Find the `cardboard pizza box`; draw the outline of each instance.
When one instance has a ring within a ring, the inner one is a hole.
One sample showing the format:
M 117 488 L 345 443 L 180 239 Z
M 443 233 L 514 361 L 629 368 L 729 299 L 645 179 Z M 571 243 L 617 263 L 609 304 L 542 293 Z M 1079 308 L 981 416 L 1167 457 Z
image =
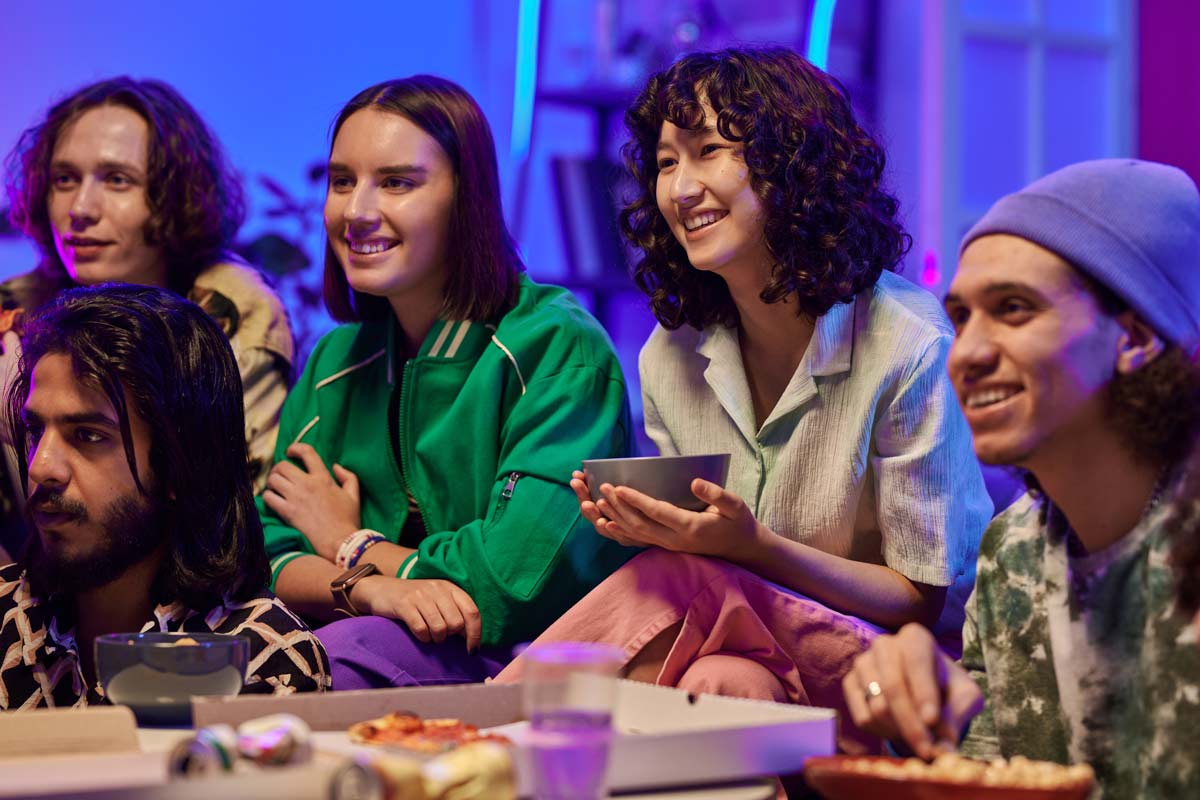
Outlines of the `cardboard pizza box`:
M 0 713 L 0 760 L 17 759 L 67 753 L 106 753 L 139 752 L 139 743 L 134 715 L 127 706 L 101 706 L 78 709 L 37 709 L 13 713 Z
M 121 705 L 78 709 L 40 709 L 0 715 L 0 797 L 29 798 L 52 793 L 77 795 L 99 787 L 137 787 L 161 784 L 166 781 L 165 759 L 160 755 L 142 753 L 134 717 L 129 708 Z
M 165 751 L 192 732 L 187 729 L 135 729 L 132 714 L 124 707 L 0 715 L 0 762 L 5 778 L 0 784 L 0 797 L 77 798 L 96 800 L 206 800 L 216 797 L 252 797 L 258 800 L 314 800 L 327 797 L 332 774 L 348 755 L 367 748 L 351 744 L 344 731 L 353 723 L 396 710 L 408 710 L 426 717 L 457 717 L 482 727 L 503 727 L 519 745 L 523 728 L 520 686 L 470 685 L 272 697 L 248 696 L 224 699 L 197 699 L 194 704 L 196 726 L 239 722 L 274 713 L 294 713 L 314 727 L 318 756 L 314 763 L 198 780 L 168 782 Z M 772 795 L 770 783 L 744 783 L 744 778 L 798 771 L 808 756 L 833 752 L 833 711 L 709 696 L 691 696 L 680 690 L 621 682 L 617 704 L 610 785 L 619 792 L 675 787 L 680 800 L 749 800 Z M 529 789 L 526 754 L 519 747 L 516 756 L 521 788 Z M 739 780 L 739 784 L 690 792 L 685 788 Z
M 808 756 L 833 754 L 836 717 L 834 710 L 707 695 L 692 695 L 682 690 L 620 680 L 614 717 L 615 737 L 610 754 L 609 784 L 613 791 L 710 784 L 753 777 L 799 772 Z M 350 743 L 344 732 L 354 723 L 395 711 L 407 711 L 427 718 L 455 717 L 483 728 L 499 727 L 521 746 L 524 728 L 520 685 L 477 684 L 448 687 L 422 687 L 269 697 L 198 698 L 192 703 L 196 727 L 220 723 L 235 724 L 272 713 L 295 713 L 317 731 L 317 747 L 327 753 L 352 754 L 365 748 Z M 517 756 L 519 782 L 523 789 L 529 788 L 527 755 L 520 747 Z

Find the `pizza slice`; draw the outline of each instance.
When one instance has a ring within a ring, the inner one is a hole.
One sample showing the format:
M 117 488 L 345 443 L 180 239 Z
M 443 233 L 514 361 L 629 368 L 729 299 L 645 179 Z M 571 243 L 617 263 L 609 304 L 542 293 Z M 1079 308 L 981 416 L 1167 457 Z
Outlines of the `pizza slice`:
M 358 744 L 380 745 L 400 748 L 424 755 L 435 755 L 449 751 L 470 742 L 489 741 L 504 745 L 510 745 L 511 741 L 501 735 L 480 733 L 476 726 L 451 718 L 425 720 L 418 716 L 407 712 L 393 712 L 384 716 L 354 724 L 347 731 L 351 741 Z

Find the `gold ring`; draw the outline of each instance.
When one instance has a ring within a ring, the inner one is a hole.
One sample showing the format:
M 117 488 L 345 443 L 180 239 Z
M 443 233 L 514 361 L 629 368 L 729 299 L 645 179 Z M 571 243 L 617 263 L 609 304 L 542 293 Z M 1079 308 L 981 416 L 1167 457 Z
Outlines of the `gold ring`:
M 864 697 L 865 702 L 869 704 L 870 700 L 883 694 L 883 690 L 880 684 L 876 681 L 870 681 L 865 688 Z

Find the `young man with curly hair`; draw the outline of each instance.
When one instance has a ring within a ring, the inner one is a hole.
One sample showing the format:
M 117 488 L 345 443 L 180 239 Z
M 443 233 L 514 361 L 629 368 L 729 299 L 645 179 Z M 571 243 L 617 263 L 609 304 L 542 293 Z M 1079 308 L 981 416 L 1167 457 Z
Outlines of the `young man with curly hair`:
M 653 548 L 627 564 L 548 631 L 545 638 L 603 639 L 635 653 L 630 674 L 695 690 L 840 705 L 840 679 L 870 637 L 913 621 L 930 626 L 955 650 L 979 538 L 992 511 L 964 422 L 944 370 L 953 332 L 935 298 L 893 273 L 910 242 L 896 217 L 897 202 L 883 187 L 884 152 L 856 122 L 848 99 L 834 80 L 789 50 L 729 50 L 690 55 L 653 77 L 625 116 L 632 137 L 625 156 L 640 193 L 621 215 L 625 236 L 643 252 L 635 274 L 660 323 L 639 356 L 647 431 L 663 455 L 731 452 L 728 484 L 724 488 L 696 479 L 691 489 L 708 507 L 703 513 L 684 510 L 624 487 L 600 486 L 604 499 L 592 504 L 581 472 L 573 480 L 583 513 L 603 536 Z
M 1200 424 L 1200 383 L 1192 359 L 1200 340 L 1200 195 L 1191 179 L 1178 169 L 1150 162 L 1113 159 L 1070 165 L 997 202 L 965 236 L 958 270 L 944 303 L 957 332 L 948 367 L 983 461 L 1026 470 L 1031 490 L 990 524 L 981 544 L 976 587 L 968 607 L 961 664 L 940 653 L 928 633 L 912 625 L 877 640 L 845 679 L 846 700 L 859 724 L 901 742 L 923 757 L 962 741 L 963 752 L 977 757 L 1018 756 L 1092 765 L 1105 798 L 1168 798 L 1200 795 L 1200 752 L 1193 744 L 1200 721 L 1200 658 L 1191 625 L 1195 589 L 1185 583 L 1181 605 L 1172 562 L 1188 550 L 1176 540 L 1180 529 L 1194 532 L 1196 480 L 1179 481 Z
M 192 106 L 165 82 L 119 77 L 84 86 L 50 107 L 44 119 L 26 131 L 6 161 L 12 222 L 38 245 L 43 259 L 36 269 L 0 284 L 0 327 L 5 352 L 0 371 L 9 375 L 15 367 L 21 316 L 42 306 L 65 288 L 110 281 L 168 288 L 197 302 L 221 325 L 233 347 L 245 391 L 246 435 L 255 485 L 260 488 L 271 465 L 279 415 L 291 377 L 293 340 L 283 304 L 258 272 L 230 254 L 229 249 L 245 214 L 241 187 L 225 161 L 219 143 Z M 15 484 L 17 454 L 8 446 L 5 461 L 10 480 L 0 480 L 8 523 L 0 543 L 18 547 L 24 535 L 19 527 L 21 487 Z
M 285 694 L 329 688 L 329 662 L 318 639 L 265 588 L 269 575 L 267 554 L 245 464 L 244 420 L 237 364 L 222 329 L 198 307 L 170 292 L 149 287 L 112 285 L 66 290 L 26 322 L 23 357 L 6 401 L 12 439 L 22 445 L 21 477 L 27 486 L 31 539 L 19 562 L 0 568 L 0 710 L 85 706 L 105 702 L 93 658 L 95 637 L 111 633 L 150 632 L 220 633 L 244 637 L 250 646 L 244 692 Z

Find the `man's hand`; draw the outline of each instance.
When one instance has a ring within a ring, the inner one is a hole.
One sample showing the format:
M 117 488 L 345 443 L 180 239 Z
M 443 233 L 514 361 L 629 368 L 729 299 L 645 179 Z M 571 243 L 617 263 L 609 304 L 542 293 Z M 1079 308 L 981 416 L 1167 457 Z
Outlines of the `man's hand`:
M 264 503 L 288 524 L 306 536 L 318 555 L 332 562 L 341 543 L 361 526 L 359 487 L 356 475 L 337 464 L 333 465 L 332 477 L 314 447 L 299 442 L 290 446 L 285 455 L 303 462 L 303 469 L 289 461 L 279 461 L 271 470 L 263 496 Z
M 984 706 L 984 698 L 978 686 L 969 674 L 939 649 L 931 633 L 921 625 L 911 623 L 901 628 L 897 634 L 878 637 L 867 651 L 859 656 L 842 682 L 845 698 L 855 724 L 862 729 L 887 739 L 905 743 L 918 757 L 930 759 L 940 751 L 955 749 L 966 725 Z
M 574 472 L 571 485 L 580 501 L 581 514 L 589 520 L 600 534 L 626 545 L 655 546 L 673 551 L 727 558 L 736 553 L 745 553 L 770 532 L 760 525 L 741 498 L 713 483 L 700 479 L 693 480 L 691 488 L 696 497 L 710 505 L 702 512 L 694 512 L 648 496 L 629 487 L 601 485 L 602 499 L 597 503 L 592 502 L 582 473 Z
M 441 643 L 451 636 L 460 634 L 465 637 L 468 653 L 477 650 L 481 642 L 482 624 L 479 610 L 469 595 L 457 585 L 449 581 L 432 579 L 411 580 L 375 575 L 363 579 L 354 587 L 352 599 L 356 607 L 366 613 L 396 619 L 404 623 L 419 641 Z

